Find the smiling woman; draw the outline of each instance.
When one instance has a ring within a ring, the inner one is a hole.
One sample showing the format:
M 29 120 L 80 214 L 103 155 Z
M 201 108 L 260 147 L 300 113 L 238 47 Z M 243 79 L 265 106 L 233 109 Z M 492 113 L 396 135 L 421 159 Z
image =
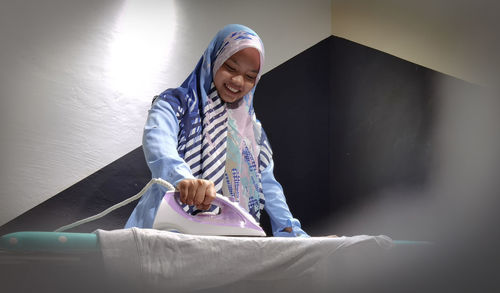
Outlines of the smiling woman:
M 253 30 L 241 25 L 228 25 L 219 31 L 206 50 L 194 70 L 179 88 L 168 89 L 155 98 L 144 129 L 143 144 L 146 160 L 154 178 L 160 178 L 172 183 L 179 190 L 184 212 L 195 214 L 202 210 L 215 211 L 218 207 L 211 204 L 217 193 L 224 195 L 240 206 L 258 221 L 264 208 L 271 219 L 271 224 L 274 236 L 297 237 L 309 237 L 301 228 L 300 223 L 290 212 L 281 185 L 274 179 L 272 153 L 269 143 L 260 123 L 256 118 L 253 107 L 254 92 L 261 75 L 264 59 L 264 48 L 261 40 Z M 127 222 L 126 227 L 151 228 L 165 191 L 163 187 L 154 185 L 141 199 Z

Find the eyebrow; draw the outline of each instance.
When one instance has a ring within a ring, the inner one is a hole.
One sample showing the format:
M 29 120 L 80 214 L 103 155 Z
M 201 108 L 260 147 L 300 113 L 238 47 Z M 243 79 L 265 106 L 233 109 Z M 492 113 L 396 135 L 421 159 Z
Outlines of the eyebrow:
M 237 61 L 230 57 L 231 58 L 226 59 L 231 61 L 233 62 L 239 66 L 239 63 Z M 260 72 L 257 70 L 252 70 L 250 71 L 257 74 Z

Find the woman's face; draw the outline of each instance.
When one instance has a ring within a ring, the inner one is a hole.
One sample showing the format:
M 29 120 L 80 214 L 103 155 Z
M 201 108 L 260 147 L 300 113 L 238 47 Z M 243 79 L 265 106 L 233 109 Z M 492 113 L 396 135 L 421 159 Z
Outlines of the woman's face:
M 256 80 L 260 67 L 260 55 L 258 50 L 254 48 L 246 48 L 239 51 L 226 60 L 217 71 L 214 78 L 214 83 L 220 98 L 227 103 L 232 103 L 239 100 L 244 96 L 255 86 Z

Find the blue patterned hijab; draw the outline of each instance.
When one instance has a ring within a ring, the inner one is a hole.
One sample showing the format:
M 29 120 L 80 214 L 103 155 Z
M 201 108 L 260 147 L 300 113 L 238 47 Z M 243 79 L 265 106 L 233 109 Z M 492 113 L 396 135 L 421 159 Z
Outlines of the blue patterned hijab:
M 223 194 L 239 204 L 258 220 L 265 203 L 261 180 L 261 173 L 269 164 L 272 153 L 266 136 L 255 114 L 253 106 L 253 98 L 255 87 L 240 100 L 230 104 L 220 99 L 213 83 L 213 78 L 216 72 L 227 59 L 240 50 L 250 47 L 257 49 L 260 54 L 260 68 L 256 80 L 256 85 L 260 78 L 263 66 L 264 56 L 264 48 L 261 40 L 255 32 L 249 28 L 242 25 L 234 24 L 225 27 L 217 33 L 192 72 L 180 87 L 166 90 L 157 97 L 166 100 L 175 112 L 179 123 L 178 143 L 177 150 L 180 156 L 189 166 L 194 177 L 210 180 L 214 183 L 217 193 Z M 186 212 L 193 212 L 193 207 L 185 206 Z

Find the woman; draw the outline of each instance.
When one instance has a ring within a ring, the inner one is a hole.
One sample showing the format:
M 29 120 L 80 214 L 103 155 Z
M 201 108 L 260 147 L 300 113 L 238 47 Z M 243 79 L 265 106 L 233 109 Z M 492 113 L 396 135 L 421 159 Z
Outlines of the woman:
M 207 48 L 194 70 L 180 87 L 166 90 L 154 99 L 144 130 L 143 146 L 147 162 L 154 178 L 162 178 L 173 184 L 180 191 L 180 198 L 186 212 L 191 213 L 201 210 L 214 210 L 210 204 L 215 197 L 215 193 L 219 193 L 238 203 L 259 222 L 260 212 L 264 207 L 270 217 L 274 236 L 299 237 L 309 237 L 300 227 L 299 221 L 293 218 L 287 206 L 281 185 L 274 179 L 272 155 L 269 143 L 260 123 L 256 118 L 253 107 L 253 94 L 262 72 L 264 57 L 264 47 L 258 35 L 250 29 L 241 25 L 228 25 L 218 32 Z M 143 196 L 130 217 L 125 227 L 137 227 L 150 228 L 165 190 L 160 186 L 155 186 Z

